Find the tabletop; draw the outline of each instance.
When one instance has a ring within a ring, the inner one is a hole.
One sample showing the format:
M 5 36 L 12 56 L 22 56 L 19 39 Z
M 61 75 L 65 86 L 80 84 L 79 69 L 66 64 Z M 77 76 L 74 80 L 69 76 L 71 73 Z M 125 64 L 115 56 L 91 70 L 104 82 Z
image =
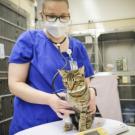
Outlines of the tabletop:
M 63 127 L 64 125 L 64 121 L 62 120 L 60 121 L 58 121 L 46 124 L 41 125 L 31 128 L 27 129 L 23 131 L 19 132 L 16 134 L 14 135 L 76 135 L 78 132 L 75 130 L 70 131 L 66 132 L 65 132 Z M 108 130 L 109 128 L 109 132 L 112 132 L 120 122 L 119 122 L 115 120 L 100 118 L 95 118 L 92 128 L 102 127 Z M 128 129 L 129 130 L 121 134 L 124 135 L 135 135 L 135 127 L 127 126 Z M 113 135 L 115 134 L 110 134 Z

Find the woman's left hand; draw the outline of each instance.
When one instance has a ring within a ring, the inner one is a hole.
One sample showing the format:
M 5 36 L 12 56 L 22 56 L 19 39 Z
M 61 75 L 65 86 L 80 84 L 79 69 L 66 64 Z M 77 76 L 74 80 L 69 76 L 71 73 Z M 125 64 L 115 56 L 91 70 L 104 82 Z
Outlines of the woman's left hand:
M 95 114 L 96 112 L 96 95 L 94 90 L 92 89 L 94 88 L 90 88 L 90 97 L 89 106 L 91 114 Z

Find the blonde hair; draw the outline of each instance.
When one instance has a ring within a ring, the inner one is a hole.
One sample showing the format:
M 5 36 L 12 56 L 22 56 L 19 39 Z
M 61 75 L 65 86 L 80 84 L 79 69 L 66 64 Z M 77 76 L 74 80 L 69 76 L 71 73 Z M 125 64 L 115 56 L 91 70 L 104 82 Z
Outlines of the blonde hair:
M 57 2 L 65 2 L 67 5 L 69 9 L 69 4 L 68 0 L 44 0 L 42 7 L 42 11 L 40 12 L 42 19 L 43 17 L 43 15 L 46 2 L 52 1 Z
M 45 6 L 46 2 L 52 1 L 59 2 L 65 2 L 67 5 L 69 9 L 69 4 L 68 0 L 44 0 L 43 5 L 43 9 Z

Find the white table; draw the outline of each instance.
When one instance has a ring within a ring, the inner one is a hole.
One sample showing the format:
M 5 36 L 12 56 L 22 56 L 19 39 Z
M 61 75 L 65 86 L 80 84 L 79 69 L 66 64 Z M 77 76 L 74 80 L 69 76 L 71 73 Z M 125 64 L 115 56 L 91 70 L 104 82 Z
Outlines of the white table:
M 31 128 L 27 129 L 16 134 L 14 135 L 76 135 L 77 131 L 75 130 L 67 132 L 64 132 L 63 128 L 64 124 L 64 121 L 56 121 L 58 122 L 54 122 L 46 124 L 41 125 Z M 95 120 L 92 128 L 98 127 L 102 127 L 100 126 L 107 128 L 111 126 L 109 125 L 114 125 L 114 121 L 113 123 L 114 120 L 109 119 L 97 118 Z M 129 125 L 129 130 L 126 132 L 122 133 L 122 135 L 135 135 L 135 127 L 130 127 Z

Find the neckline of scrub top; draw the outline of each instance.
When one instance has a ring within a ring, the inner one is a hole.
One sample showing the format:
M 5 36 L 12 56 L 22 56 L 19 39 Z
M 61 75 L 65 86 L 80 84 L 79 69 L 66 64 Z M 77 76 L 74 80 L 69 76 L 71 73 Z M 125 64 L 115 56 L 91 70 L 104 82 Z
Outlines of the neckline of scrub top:
M 59 53 L 63 54 L 67 54 L 67 51 L 60 52 L 58 48 L 53 44 L 53 42 L 49 39 L 44 31 L 45 30 L 41 30 L 42 33 L 45 38 L 50 42 L 52 46 L 55 46 L 54 47 Z M 68 49 L 71 49 L 73 52 L 71 44 L 71 38 L 67 36 L 67 37 L 69 40 L 69 45 Z

